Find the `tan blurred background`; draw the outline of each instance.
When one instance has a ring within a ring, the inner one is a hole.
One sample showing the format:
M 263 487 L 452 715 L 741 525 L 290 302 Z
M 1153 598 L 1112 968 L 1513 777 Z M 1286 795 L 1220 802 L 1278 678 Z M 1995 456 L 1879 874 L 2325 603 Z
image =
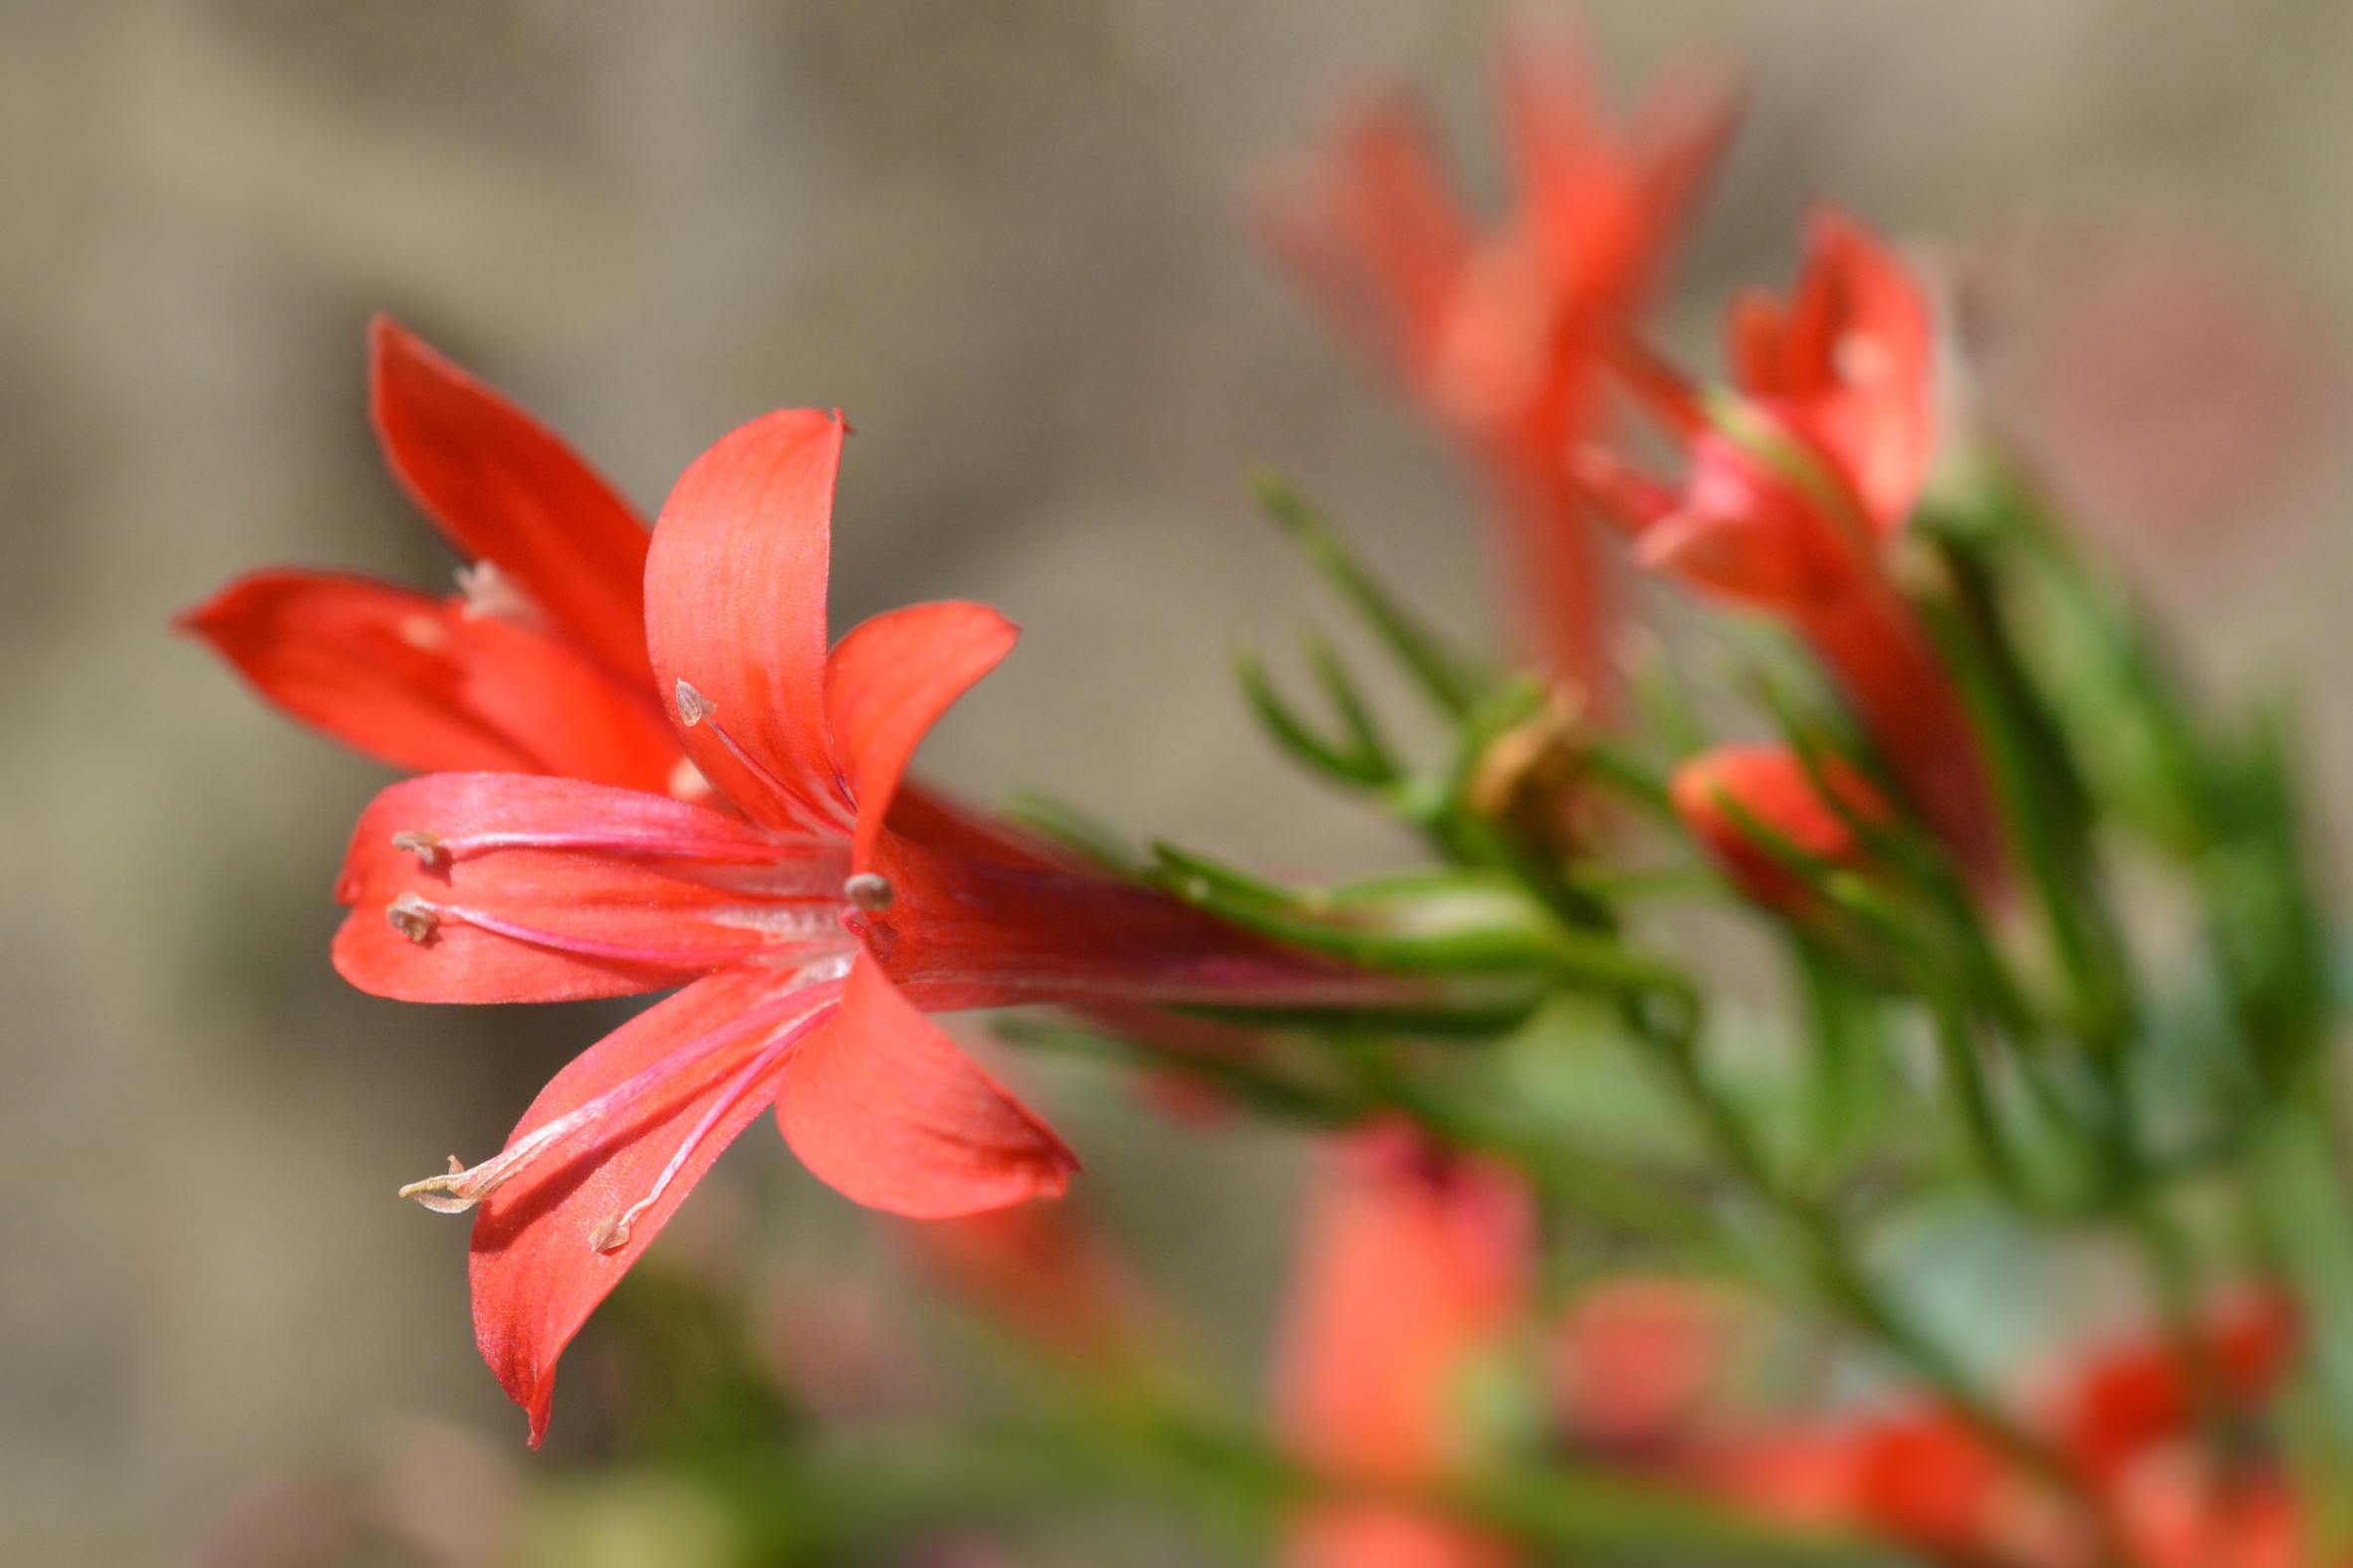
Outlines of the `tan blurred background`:
M 382 776 L 271 716 L 164 621 L 239 570 L 289 560 L 439 581 L 450 565 L 380 471 L 363 421 L 361 324 L 385 308 L 546 415 L 651 509 L 682 464 L 736 421 L 781 403 L 841 405 L 857 427 L 836 517 L 835 627 L 893 602 L 958 593 L 997 601 L 1027 627 L 1021 651 L 936 737 L 926 766 L 977 794 L 1045 784 L 1113 820 L 1305 871 L 1346 869 L 1399 847 L 1277 767 L 1229 694 L 1226 645 L 1323 609 L 1243 498 L 1246 468 L 1272 459 L 1325 497 L 1441 617 L 1475 627 L 1483 594 L 1462 495 L 1443 454 L 1328 340 L 1237 222 L 1235 194 L 1255 159 L 1306 135 L 1345 86 L 1392 71 L 1426 87 L 1475 185 L 1496 187 L 1484 75 L 1492 7 L 1438 0 L 0 0 L 0 1561 L 30 1565 L 185 1563 L 232 1498 L 419 1415 L 464 1424 L 518 1456 L 522 1430 L 471 1352 L 461 1226 L 393 1202 L 397 1183 L 493 1148 L 540 1080 L 610 1014 L 407 1008 L 357 998 L 327 967 L 331 879 L 351 817 Z M 1694 44 L 1749 63 L 1755 111 L 1686 267 L 1684 343 L 1739 279 L 1782 276 L 1805 202 L 1829 192 L 1900 236 L 1970 238 L 2052 213 L 2204 215 L 2268 247 L 2340 323 L 2353 301 L 2353 8 L 2333 0 L 1594 0 L 1593 33 L 1621 85 Z M 2218 668 L 2303 671 L 2342 822 L 2353 769 L 2353 541 L 2326 486 L 2291 509 L 2142 562 Z M 1093 1100 L 1059 1108 L 1170 1285 L 1249 1358 L 1280 1260 L 1284 1141 L 1226 1132 L 1188 1149 Z M 783 1156 L 759 1141 L 729 1162 L 752 1185 L 782 1178 Z

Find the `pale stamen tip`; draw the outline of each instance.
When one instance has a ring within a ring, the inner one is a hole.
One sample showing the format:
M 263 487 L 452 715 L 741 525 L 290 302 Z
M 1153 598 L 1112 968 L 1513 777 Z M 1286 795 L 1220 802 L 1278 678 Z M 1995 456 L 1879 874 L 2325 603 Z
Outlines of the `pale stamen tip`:
M 675 700 L 680 722 L 685 728 L 692 728 L 717 711 L 716 707 L 695 688 L 682 678 L 675 682 Z
M 386 916 L 390 924 L 411 942 L 423 946 L 434 938 L 442 918 L 433 906 L 413 893 L 404 893 L 386 907 Z
M 604 1220 L 589 1236 L 590 1248 L 599 1253 L 609 1253 L 625 1247 L 630 1239 L 630 1227 L 625 1216 L 617 1214 Z
M 876 873 L 866 872 L 850 876 L 843 885 L 843 897 L 856 908 L 870 912 L 885 910 L 895 901 L 895 889 L 889 879 Z
M 439 836 L 427 830 L 406 830 L 394 834 L 390 841 L 395 850 L 416 855 L 419 860 L 429 866 L 437 863 L 443 858 L 445 851 L 443 843 Z
M 396 1194 L 399 1198 L 411 1200 L 436 1213 L 456 1214 L 466 1212 L 475 1206 L 479 1195 L 467 1195 L 460 1191 L 460 1179 L 466 1175 L 466 1167 L 453 1155 L 449 1174 L 430 1178 L 401 1187 Z

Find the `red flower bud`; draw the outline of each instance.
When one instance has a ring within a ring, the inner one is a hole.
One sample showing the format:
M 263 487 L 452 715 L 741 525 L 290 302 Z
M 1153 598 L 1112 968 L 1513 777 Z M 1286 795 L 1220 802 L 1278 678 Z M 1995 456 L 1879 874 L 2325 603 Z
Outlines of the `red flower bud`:
M 1679 766 L 1670 783 L 1670 800 L 1689 830 L 1728 876 L 1756 901 L 1793 915 L 1812 906 L 1815 896 L 1786 862 L 1787 851 L 1834 864 L 1858 864 L 1862 854 L 1849 818 L 1875 822 L 1888 818 L 1888 804 L 1859 773 L 1835 759 L 1822 759 L 1819 778 L 1837 794 L 1836 806 L 1824 798 L 1804 760 L 1784 745 L 1756 744 L 1719 747 Z M 1776 847 L 1758 830 L 1781 841 Z

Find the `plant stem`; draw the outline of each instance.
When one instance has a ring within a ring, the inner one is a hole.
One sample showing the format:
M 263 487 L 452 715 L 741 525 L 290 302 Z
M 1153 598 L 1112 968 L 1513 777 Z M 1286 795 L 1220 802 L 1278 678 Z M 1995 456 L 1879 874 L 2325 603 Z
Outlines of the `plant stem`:
M 1663 1026 L 1657 1016 L 1637 1004 L 1628 1009 L 1636 1031 L 1656 1047 L 1680 1093 L 1737 1181 L 1802 1234 L 1810 1251 L 1814 1281 L 1828 1303 L 1853 1327 L 1894 1355 L 1926 1383 L 1986 1441 L 2035 1476 L 2076 1502 L 2097 1534 L 2101 1561 L 2113 1567 L 2128 1562 L 2106 1509 L 2064 1457 L 1983 1392 L 1944 1349 L 1914 1326 L 1868 1275 L 1832 1215 L 1778 1180 L 1743 1122 L 1709 1084 L 1697 1058 L 1697 1012 L 1684 1013 L 1677 1026 Z

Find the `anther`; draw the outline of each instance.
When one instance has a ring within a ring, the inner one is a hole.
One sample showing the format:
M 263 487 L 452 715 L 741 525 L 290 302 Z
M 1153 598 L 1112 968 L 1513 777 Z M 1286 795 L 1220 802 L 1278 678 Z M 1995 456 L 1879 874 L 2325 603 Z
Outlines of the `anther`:
M 631 1232 L 627 1215 L 616 1213 L 603 1221 L 589 1236 L 590 1248 L 599 1253 L 608 1253 L 619 1250 L 629 1243 Z
M 518 582 L 492 560 L 486 559 L 467 566 L 458 567 L 455 578 L 462 597 L 461 614 L 465 620 L 496 619 L 531 628 L 545 623 L 545 613 Z
M 416 855 L 421 862 L 428 866 L 438 863 L 444 856 L 444 846 L 438 835 L 426 830 L 410 830 L 395 833 L 390 841 L 395 850 Z
M 843 896 L 852 905 L 861 910 L 872 912 L 888 909 L 895 899 L 895 890 L 889 879 L 876 873 L 866 872 L 850 876 L 843 885 Z
M 682 679 L 675 682 L 675 701 L 681 725 L 692 728 L 717 711 L 716 707 L 695 688 Z
M 413 943 L 422 945 L 434 939 L 441 921 L 440 914 L 434 907 L 413 893 L 403 893 L 387 907 L 386 914 L 390 924 Z

